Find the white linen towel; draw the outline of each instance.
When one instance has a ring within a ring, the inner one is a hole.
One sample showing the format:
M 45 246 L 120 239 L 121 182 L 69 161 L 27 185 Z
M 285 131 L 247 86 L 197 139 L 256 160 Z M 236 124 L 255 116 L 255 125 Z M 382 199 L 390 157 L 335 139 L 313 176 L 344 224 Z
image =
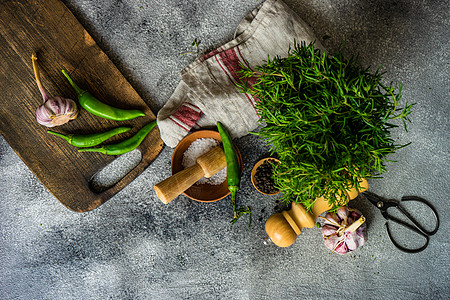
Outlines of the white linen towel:
M 250 95 L 239 92 L 236 85 L 240 78 L 238 71 L 242 69 L 241 64 L 251 68 L 264 63 L 269 58 L 287 56 L 289 47 L 293 46 L 294 40 L 299 43 L 303 41 L 307 43 L 315 42 L 315 47 L 324 50 L 321 44 L 316 39 L 311 29 L 300 17 L 280 0 L 267 0 L 243 19 L 237 29 L 233 40 L 193 62 L 181 72 L 181 80 L 173 94 L 157 115 L 157 121 L 162 140 L 170 147 L 175 147 L 181 139 L 193 129 L 215 127 L 218 120 L 222 122 L 227 128 L 233 138 L 242 137 L 258 127 L 258 117 L 255 107 L 255 99 Z M 255 79 L 251 78 L 248 82 L 249 86 L 254 83 Z

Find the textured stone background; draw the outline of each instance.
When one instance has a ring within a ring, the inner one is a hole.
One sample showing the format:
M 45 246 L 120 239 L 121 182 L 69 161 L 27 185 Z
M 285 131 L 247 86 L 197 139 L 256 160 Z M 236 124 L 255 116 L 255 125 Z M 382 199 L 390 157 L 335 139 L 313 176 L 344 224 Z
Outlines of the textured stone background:
M 323 244 L 319 229 L 305 229 L 293 246 L 284 249 L 263 244 L 265 220 L 277 209 L 277 196 L 262 196 L 252 188 L 249 177 L 252 166 L 268 149 L 253 137 L 247 136 L 236 141 L 244 160 L 244 176 L 239 199 L 253 207 L 254 215 L 251 229 L 243 219 L 233 226 L 229 224 L 232 214 L 229 198 L 210 204 L 197 203 L 182 196 L 165 207 L 155 196 L 152 186 L 169 175 L 171 148 L 166 147 L 144 173 L 108 202 L 92 212 L 77 214 L 65 209 L 35 177 L 5 141 L 0 136 L 0 299 L 352 299 L 448 299 L 450 294 L 448 236 L 449 160 L 449 61 L 449 11 L 449 1 L 390 0 L 352 1 L 285 0 L 310 25 L 328 50 L 335 51 L 345 41 L 347 54 L 359 54 L 363 65 L 376 67 L 382 65 L 386 81 L 403 82 L 404 100 L 416 103 L 408 133 L 394 130 L 399 143 L 413 142 L 411 146 L 399 151 L 390 158 L 399 162 L 389 164 L 383 179 L 371 181 L 371 191 L 386 197 L 399 198 L 404 195 L 419 195 L 433 203 L 441 217 L 441 227 L 424 252 L 406 255 L 392 246 L 384 231 L 384 220 L 376 210 L 359 198 L 349 205 L 360 209 L 367 218 L 369 239 L 365 246 L 346 256 L 331 255 Z M 230 40 L 241 18 L 262 1 L 238 0 L 194 1 L 154 0 L 63 0 L 66 4 L 156 113 L 165 103 L 179 81 L 178 72 L 196 58 L 192 55 L 178 55 L 191 49 L 190 44 L 194 38 L 200 39 L 200 52 L 207 52 Z

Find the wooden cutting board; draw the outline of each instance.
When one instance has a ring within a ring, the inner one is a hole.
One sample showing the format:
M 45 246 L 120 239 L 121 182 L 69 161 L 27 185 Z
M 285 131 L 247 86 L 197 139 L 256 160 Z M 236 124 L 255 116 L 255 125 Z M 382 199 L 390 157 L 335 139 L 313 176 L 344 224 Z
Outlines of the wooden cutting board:
M 77 101 L 77 96 L 61 72 L 64 68 L 82 89 L 88 90 L 100 100 L 113 106 L 128 109 L 142 109 L 147 116 L 124 122 L 111 121 L 92 115 L 80 107 L 79 117 L 64 125 L 51 129 L 66 134 L 73 133 L 84 134 L 102 132 L 120 126 L 130 126 L 134 129 L 108 140 L 105 144 L 116 143 L 132 136 L 147 123 L 155 119 L 155 115 L 65 5 L 58 0 L 22 0 L 18 1 L 0 1 L 0 86 L 1 94 L 0 117 L 0 133 L 19 156 L 51 193 L 64 205 L 73 211 L 84 212 L 94 209 L 104 203 L 128 184 L 142 172 L 164 147 L 157 127 L 147 136 L 138 148 L 142 155 L 142 159 L 138 165 L 115 184 L 102 192 L 97 193 L 91 186 L 91 178 L 118 157 L 95 153 L 82 153 L 62 139 L 47 133 L 47 128 L 37 123 L 35 115 L 36 108 L 44 102 L 35 82 L 31 60 L 31 54 L 37 50 L 42 82 L 52 96 L 60 95 Z

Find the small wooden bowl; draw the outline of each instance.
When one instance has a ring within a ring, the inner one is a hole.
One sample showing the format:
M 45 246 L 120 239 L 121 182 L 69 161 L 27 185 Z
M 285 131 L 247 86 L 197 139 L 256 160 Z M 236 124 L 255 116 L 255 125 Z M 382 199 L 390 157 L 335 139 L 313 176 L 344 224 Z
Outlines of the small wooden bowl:
M 280 191 L 279 189 L 277 192 L 270 194 L 264 192 L 257 188 L 257 186 L 255 180 L 255 175 L 258 168 L 260 166 L 264 163 L 269 160 L 273 160 L 279 163 L 280 161 L 277 159 L 272 157 L 268 157 L 258 161 L 254 166 L 251 173 L 251 179 L 252 183 L 256 190 L 257 190 L 261 193 L 267 195 L 275 195 L 281 192 Z
M 226 179 L 224 182 L 218 185 L 202 184 L 195 184 L 188 189 L 183 194 L 193 200 L 201 202 L 214 202 L 224 198 L 230 194 L 230 193 Z M 184 152 L 188 149 L 192 142 L 200 138 L 213 138 L 221 143 L 222 141 L 220 135 L 217 131 L 209 130 L 199 130 L 188 135 L 180 141 L 173 152 L 171 164 L 172 175 L 184 169 L 182 162 Z M 240 167 L 242 172 L 243 163 L 242 162 L 242 158 L 238 148 L 235 146 L 236 149 Z

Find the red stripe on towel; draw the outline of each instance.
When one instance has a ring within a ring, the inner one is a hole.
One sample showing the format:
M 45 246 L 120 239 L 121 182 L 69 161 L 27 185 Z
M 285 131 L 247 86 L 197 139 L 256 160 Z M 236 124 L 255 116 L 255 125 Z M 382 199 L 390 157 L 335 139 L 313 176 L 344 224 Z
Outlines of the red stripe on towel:
M 252 69 L 249 65 L 247 61 L 247 59 L 246 61 L 242 54 L 239 47 L 237 46 L 235 47 L 237 48 L 240 58 L 241 56 L 241 60 L 244 61 L 245 65 L 250 69 L 252 70 Z
M 199 59 L 201 62 L 206 60 L 211 57 L 214 56 L 219 53 L 220 49 L 219 51 L 220 47 L 219 49 L 216 49 L 201 57 Z
M 247 80 L 246 84 L 248 88 L 252 88 L 252 87 L 257 81 L 257 77 L 255 76 L 253 76 L 246 79 Z M 248 68 L 253 71 L 253 70 L 250 66 L 247 61 L 243 56 L 239 47 L 237 46 L 236 46 L 240 59 L 240 60 L 244 62 L 244 63 L 247 67 Z M 254 95 L 251 99 L 253 107 L 254 107 L 256 112 L 257 112 L 255 105 L 256 102 L 259 102 L 259 99 L 255 96 Z
M 255 83 L 256 83 L 257 79 L 255 76 L 251 76 L 253 77 L 247 78 L 247 87 L 251 88 Z M 253 70 L 249 65 L 247 61 L 243 56 L 241 52 L 239 47 L 237 46 L 236 46 L 239 55 L 241 59 L 247 67 L 248 68 L 253 71 Z
M 230 76 L 230 75 L 225 69 L 222 65 L 220 61 L 217 57 L 216 54 L 214 57 L 216 60 L 218 64 L 224 73 L 226 74 L 230 81 L 234 83 L 234 81 Z
M 183 104 L 191 108 L 192 109 L 193 109 L 198 112 L 201 112 L 201 109 L 197 106 L 191 103 L 187 102 L 186 102 Z
M 217 54 L 215 57 L 217 61 L 222 69 L 227 75 L 231 81 L 235 83 L 241 81 L 241 77 L 238 73 L 242 68 L 240 64 L 240 61 L 236 53 L 236 47 L 231 48 L 221 52 L 218 55 L 226 68 L 228 72 L 222 66 L 217 58 Z M 244 94 L 254 109 L 255 104 L 250 95 Z
M 188 102 L 186 102 L 178 108 L 170 117 L 171 120 L 179 126 L 184 129 L 188 131 L 193 127 L 202 115 L 203 113 L 197 106 Z
M 171 116 L 169 116 L 169 119 L 175 123 L 177 125 L 183 129 L 189 132 L 190 130 L 186 128 L 181 124 L 177 121 L 179 120 L 177 120 Z
M 172 114 L 172 117 L 176 118 L 178 120 L 182 123 L 187 125 L 190 129 L 197 122 L 200 117 L 201 117 L 202 113 L 200 110 L 196 110 L 188 106 L 192 105 L 189 103 L 185 103 L 178 108 L 176 112 Z
M 236 52 L 234 47 L 229 49 L 228 49 L 219 53 L 218 55 L 219 55 L 223 63 L 228 70 L 232 76 L 235 82 L 240 82 L 240 75 L 237 73 L 242 70 L 239 59 L 237 56 Z

